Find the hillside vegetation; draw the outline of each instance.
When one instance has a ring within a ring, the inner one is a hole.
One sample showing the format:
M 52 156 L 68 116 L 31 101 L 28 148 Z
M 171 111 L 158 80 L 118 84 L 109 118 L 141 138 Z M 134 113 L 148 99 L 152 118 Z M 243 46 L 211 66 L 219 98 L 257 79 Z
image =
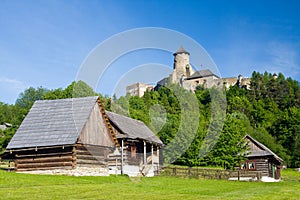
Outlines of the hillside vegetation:
M 226 168 L 232 168 L 245 158 L 240 154 L 248 149 L 241 143 L 245 134 L 249 134 L 269 148 L 285 160 L 285 164 L 290 167 L 300 167 L 300 87 L 298 82 L 289 78 L 285 78 L 283 74 L 279 74 L 277 78 L 266 72 L 262 74 L 254 71 L 251 78 L 250 90 L 234 86 L 226 90 L 226 94 L 224 94 L 215 88 L 207 89 L 199 86 L 194 94 L 176 85 L 170 85 L 166 87 L 161 87 L 156 91 L 147 91 L 143 97 L 129 96 L 122 97 L 118 99 L 114 96 L 112 100 L 95 93 L 90 87 L 83 82 L 74 82 L 65 89 L 48 90 L 42 87 L 36 88 L 29 88 L 19 95 L 19 97 L 14 105 L 8 105 L 0 102 L 0 123 L 12 123 L 12 127 L 0 132 L 0 149 L 3 150 L 28 112 L 35 100 L 44 99 L 55 99 L 99 95 L 105 108 L 121 114 L 129 115 L 133 118 L 141 120 L 147 124 L 160 138 L 166 144 L 172 143 L 173 138 L 178 145 L 186 145 L 191 143 L 183 155 L 176 160 L 174 164 L 193 166 L 220 166 Z M 220 127 L 222 131 L 217 143 L 212 148 L 203 142 L 211 124 L 213 124 L 213 131 L 217 132 Z M 196 94 L 196 104 L 187 102 L 177 94 L 184 94 L 187 99 L 192 99 Z M 226 110 L 226 115 L 218 115 L 217 110 Z M 209 149 L 209 153 L 201 155 L 203 147 Z M 197 127 L 195 135 L 188 135 L 194 127 Z M 172 147 L 171 151 L 176 153 L 177 149 Z M 219 98 L 223 95 L 227 95 L 225 99 Z M 218 100 L 212 102 L 212 96 Z M 222 120 L 214 120 L 224 118 L 224 125 Z M 180 138 L 175 137 L 179 132 Z M 199 116 L 196 120 L 193 116 Z

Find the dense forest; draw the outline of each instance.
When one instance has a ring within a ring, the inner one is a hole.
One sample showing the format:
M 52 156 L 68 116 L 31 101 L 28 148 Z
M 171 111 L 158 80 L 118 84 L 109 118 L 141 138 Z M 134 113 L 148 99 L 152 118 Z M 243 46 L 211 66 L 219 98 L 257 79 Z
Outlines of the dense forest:
M 20 94 L 14 105 L 0 103 L 0 124 L 9 123 L 13 125 L 9 128 L 0 132 L 0 151 L 4 149 L 33 104 L 34 100 L 47 99 L 55 99 L 99 95 L 105 108 L 109 110 L 141 120 L 153 130 L 168 147 L 164 150 L 167 158 L 169 152 L 176 153 L 178 145 L 186 148 L 183 154 L 178 153 L 178 159 L 169 161 L 176 164 L 192 166 L 220 166 L 231 169 L 244 159 L 243 152 L 248 151 L 243 141 L 243 137 L 248 134 L 267 146 L 275 153 L 282 157 L 288 167 L 300 167 L 300 87 L 299 82 L 285 77 L 281 73 L 276 77 L 269 73 L 252 72 L 250 90 L 236 86 L 233 86 L 226 90 L 224 94 L 215 88 L 207 89 L 199 86 L 194 93 L 185 90 L 177 85 L 171 85 L 159 88 L 155 91 L 147 91 L 143 97 L 131 96 L 127 95 L 119 98 L 115 96 L 111 99 L 96 93 L 84 82 L 74 82 L 64 89 L 49 90 L 43 87 L 35 88 L 29 88 Z M 210 146 L 205 143 L 209 131 L 211 136 L 220 131 L 216 144 Z M 202 154 L 204 148 L 206 153 Z M 223 110 L 227 112 L 217 112 Z

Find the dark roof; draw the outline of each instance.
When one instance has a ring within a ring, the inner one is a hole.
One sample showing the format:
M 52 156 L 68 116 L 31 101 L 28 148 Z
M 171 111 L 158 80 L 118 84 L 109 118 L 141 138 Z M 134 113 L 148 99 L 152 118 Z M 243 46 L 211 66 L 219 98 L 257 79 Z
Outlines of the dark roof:
M 60 145 L 75 144 L 94 106 L 97 101 L 98 96 L 92 97 L 76 98 L 70 99 L 48 100 L 42 100 L 36 101 L 23 121 L 21 125 L 11 140 L 6 149 L 12 149 L 33 147 L 52 146 Z
M 161 140 L 141 121 L 137 120 L 124 116 L 114 113 L 107 111 L 106 112 L 110 121 L 125 135 L 120 135 L 116 137 L 122 138 L 139 139 L 140 139 L 162 145 L 163 144 Z
M 251 157 L 268 156 L 274 156 L 275 159 L 282 163 L 283 163 L 283 159 L 282 159 L 268 148 L 264 145 L 256 140 L 248 134 L 244 137 L 247 138 L 261 149 L 263 151 L 251 151 L 250 154 L 247 155 L 247 157 Z
M 166 77 L 157 82 L 157 85 L 160 86 L 165 86 L 168 82 L 169 79 L 170 78 Z
M 172 55 L 177 56 L 175 55 L 180 54 L 184 53 L 190 55 L 190 53 L 185 50 L 182 46 L 182 44 L 177 51 Z
M 200 70 L 196 72 L 192 75 L 187 78 L 188 80 L 191 79 L 200 78 L 212 76 L 215 76 L 219 78 L 219 76 L 218 76 L 211 71 L 212 70 L 206 69 L 204 70 Z

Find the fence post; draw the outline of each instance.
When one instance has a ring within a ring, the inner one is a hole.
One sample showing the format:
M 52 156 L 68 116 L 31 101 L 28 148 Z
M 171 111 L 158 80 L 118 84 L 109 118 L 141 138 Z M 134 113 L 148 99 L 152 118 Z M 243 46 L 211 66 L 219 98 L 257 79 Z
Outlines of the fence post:
M 238 181 L 240 181 L 240 170 L 238 170 Z
M 257 181 L 259 181 L 261 180 L 261 172 L 258 172 L 256 173 Z

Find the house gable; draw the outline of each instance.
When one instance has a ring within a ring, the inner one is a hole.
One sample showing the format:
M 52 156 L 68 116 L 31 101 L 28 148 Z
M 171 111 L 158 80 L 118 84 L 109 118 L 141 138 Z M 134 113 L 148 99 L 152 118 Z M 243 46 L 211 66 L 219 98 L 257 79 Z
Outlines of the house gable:
M 256 151 L 264 151 L 261 147 L 256 144 L 251 140 L 249 138 L 245 138 L 245 139 L 248 143 L 249 147 L 251 151 L 251 152 Z
M 99 106 L 96 102 L 85 125 L 79 137 L 78 142 L 79 143 L 92 145 L 107 146 L 114 146 L 114 142 L 110 133 L 105 123 L 107 123 L 104 118 L 104 117 L 101 112 Z

